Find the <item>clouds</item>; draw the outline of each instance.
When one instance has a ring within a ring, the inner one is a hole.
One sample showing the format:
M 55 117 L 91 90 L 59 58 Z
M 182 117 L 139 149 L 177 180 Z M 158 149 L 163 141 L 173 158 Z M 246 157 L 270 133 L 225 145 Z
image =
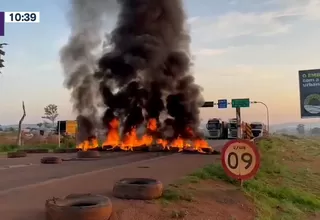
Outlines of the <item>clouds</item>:
M 204 49 L 195 50 L 195 52 L 193 54 L 197 56 L 197 55 L 204 56 L 214 56 L 223 54 L 227 52 L 227 49 L 208 49 L 204 48 Z
M 192 35 L 196 38 L 201 38 L 202 43 L 227 38 L 234 38 L 244 36 L 267 37 L 287 33 L 295 22 L 299 20 L 311 20 L 320 19 L 320 0 L 272 0 L 267 3 L 271 9 L 267 11 L 261 9 L 256 11 L 230 11 L 224 14 L 218 16 L 198 17 L 192 17 L 189 21 L 192 28 Z

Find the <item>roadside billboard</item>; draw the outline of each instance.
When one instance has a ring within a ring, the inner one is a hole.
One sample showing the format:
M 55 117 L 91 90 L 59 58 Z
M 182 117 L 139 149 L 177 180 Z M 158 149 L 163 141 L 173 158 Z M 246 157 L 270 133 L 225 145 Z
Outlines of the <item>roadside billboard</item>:
M 314 69 L 310 70 L 300 70 L 299 73 L 299 77 L 300 97 L 300 106 L 301 118 L 316 118 L 320 117 L 320 69 Z

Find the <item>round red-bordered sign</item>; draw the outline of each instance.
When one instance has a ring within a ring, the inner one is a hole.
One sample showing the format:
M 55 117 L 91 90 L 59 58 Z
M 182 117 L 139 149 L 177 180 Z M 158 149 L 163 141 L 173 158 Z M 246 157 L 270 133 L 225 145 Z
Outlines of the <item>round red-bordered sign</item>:
M 260 154 L 256 145 L 252 142 L 248 140 L 237 139 L 233 140 L 227 142 L 224 146 L 221 153 L 221 157 L 222 165 L 227 175 L 235 179 L 240 180 L 247 180 L 255 176 L 259 169 L 260 165 Z

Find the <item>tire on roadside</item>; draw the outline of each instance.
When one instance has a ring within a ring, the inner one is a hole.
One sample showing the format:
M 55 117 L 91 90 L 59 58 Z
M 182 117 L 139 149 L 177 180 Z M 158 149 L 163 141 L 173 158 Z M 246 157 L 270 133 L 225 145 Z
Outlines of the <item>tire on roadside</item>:
M 80 158 L 100 158 L 101 156 L 100 152 L 98 151 L 78 151 L 77 153 L 77 157 Z
M 58 157 L 45 157 L 41 158 L 40 162 L 43 164 L 58 164 L 62 163 L 62 159 Z
M 148 152 L 149 151 L 149 147 L 145 145 L 140 145 L 142 146 L 133 147 L 133 151 L 136 152 Z
M 125 178 L 116 182 L 113 188 L 113 196 L 118 198 L 125 199 L 145 200 L 149 200 L 156 199 L 162 196 L 163 192 L 163 184 L 159 181 L 154 179 L 144 178 Z
M 54 153 L 66 153 L 66 149 L 62 148 L 56 148 L 58 149 L 54 149 L 53 152 Z
M 8 152 L 7 154 L 7 158 L 20 158 L 28 156 L 27 155 L 27 153 L 23 151 L 18 151 L 16 152 Z
M 36 149 L 37 148 L 33 149 L 29 149 L 21 150 L 27 153 L 49 153 L 49 149 L 40 149 L 42 148 Z
M 86 220 L 91 219 L 93 220 L 97 219 L 109 220 L 112 213 L 112 205 L 111 200 L 107 197 L 100 195 L 96 195 L 85 194 L 81 195 L 73 196 L 63 199 L 55 198 L 47 200 L 45 204 L 46 214 L 46 220 Z

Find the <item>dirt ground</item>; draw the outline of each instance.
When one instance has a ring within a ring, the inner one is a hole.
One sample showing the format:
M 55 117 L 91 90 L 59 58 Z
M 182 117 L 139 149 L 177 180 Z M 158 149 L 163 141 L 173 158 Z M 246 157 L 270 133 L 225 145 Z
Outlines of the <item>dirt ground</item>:
M 113 214 L 110 220 L 162 220 L 173 219 L 196 220 L 253 220 L 255 215 L 253 204 L 249 201 L 239 189 L 234 186 L 218 181 L 209 180 L 211 181 L 201 181 L 200 183 L 188 184 L 179 187 L 179 189 L 188 194 L 188 196 L 177 201 L 170 201 L 163 199 L 152 201 L 129 201 L 112 199 L 115 206 Z M 173 188 L 178 186 L 170 184 Z

